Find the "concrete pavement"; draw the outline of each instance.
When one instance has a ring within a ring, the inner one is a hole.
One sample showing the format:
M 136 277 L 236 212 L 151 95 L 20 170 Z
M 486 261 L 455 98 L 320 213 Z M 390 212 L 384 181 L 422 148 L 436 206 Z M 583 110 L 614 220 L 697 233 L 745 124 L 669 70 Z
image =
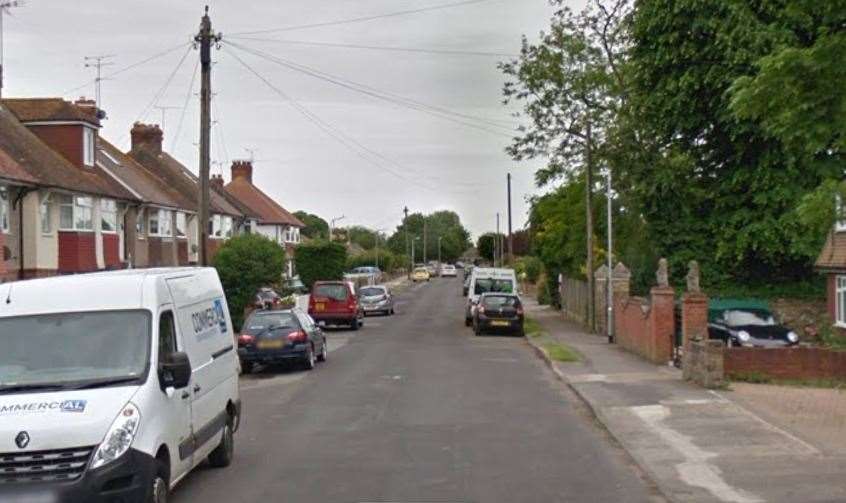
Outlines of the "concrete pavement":
M 574 363 L 549 362 L 556 373 L 585 401 L 608 430 L 656 482 L 663 493 L 673 501 L 750 503 L 755 502 L 823 502 L 846 501 L 846 482 L 843 477 L 846 466 L 846 457 L 842 452 L 833 455 L 821 445 L 816 445 L 750 411 L 732 397 L 732 391 L 708 391 L 682 381 L 680 371 L 670 367 L 656 366 L 608 343 L 606 337 L 587 334 L 577 325 L 564 321 L 559 313 L 527 299 L 525 303 L 528 314 L 541 324 L 547 333 L 546 339 L 565 344 L 582 355 L 582 361 Z M 530 342 L 539 347 L 538 341 L 530 338 Z
M 581 403 L 542 365 L 524 339 L 507 337 L 475 337 L 463 324 L 463 300 L 460 279 L 435 279 L 427 284 L 412 285 L 397 294 L 397 316 L 367 318 L 364 328 L 357 332 L 329 331 L 330 340 L 343 337 L 349 342 L 329 353 L 329 360 L 314 371 L 253 376 L 243 382 L 244 418 L 242 429 L 237 435 L 234 464 L 225 470 L 201 469 L 188 476 L 172 495 L 175 502 L 274 501 L 311 502 L 646 502 L 664 501 L 626 455 L 594 423 Z M 266 378 L 274 383 L 255 385 Z

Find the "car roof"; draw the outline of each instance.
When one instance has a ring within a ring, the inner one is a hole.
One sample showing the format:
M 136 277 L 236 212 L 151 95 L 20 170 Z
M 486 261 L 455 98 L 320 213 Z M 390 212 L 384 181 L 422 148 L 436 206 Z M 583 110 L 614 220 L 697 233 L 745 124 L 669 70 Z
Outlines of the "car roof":
M 519 297 L 516 293 L 500 292 L 482 292 L 484 293 L 480 294 L 482 297 L 493 296 L 502 296 L 515 297 Z

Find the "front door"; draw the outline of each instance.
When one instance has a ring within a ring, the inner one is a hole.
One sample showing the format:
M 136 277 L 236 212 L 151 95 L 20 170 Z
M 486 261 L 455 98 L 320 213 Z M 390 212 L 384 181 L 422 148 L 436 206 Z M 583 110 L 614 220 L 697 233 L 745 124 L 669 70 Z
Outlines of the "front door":
M 192 395 L 190 387 L 177 390 L 172 388 L 167 388 L 163 391 L 164 399 L 167 403 L 163 410 L 166 417 L 162 424 L 166 425 L 164 433 L 165 439 L 171 451 L 171 480 L 175 480 L 191 469 L 193 462 L 193 436 L 191 410 L 192 402 Z M 160 312 L 158 324 L 158 360 L 160 364 L 167 360 L 169 355 L 178 351 L 184 351 L 184 343 L 179 336 L 171 307 L 166 305 Z

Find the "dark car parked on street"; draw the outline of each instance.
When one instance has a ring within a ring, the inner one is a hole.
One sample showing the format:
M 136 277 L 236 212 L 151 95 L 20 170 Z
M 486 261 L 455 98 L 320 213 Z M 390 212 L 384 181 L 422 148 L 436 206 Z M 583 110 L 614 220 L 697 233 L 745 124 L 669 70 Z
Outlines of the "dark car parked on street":
M 478 308 L 474 310 L 473 323 L 474 334 L 479 335 L 488 332 L 504 332 L 519 336 L 524 336 L 524 314 L 522 305 L 518 296 L 514 294 L 488 292 L 481 295 L 479 301 Z
M 323 323 L 327 325 L 343 325 L 348 326 L 353 330 L 358 330 L 363 324 L 364 312 L 352 283 L 345 281 L 319 281 L 314 283 L 309 300 L 308 314 L 318 323 Z
M 721 340 L 729 347 L 735 346 L 752 347 L 784 347 L 796 345 L 799 341 L 799 337 L 795 332 L 784 326 L 777 323 L 774 316 L 764 304 L 751 302 L 725 301 L 713 301 L 709 306 L 709 321 L 708 325 L 709 339 Z
M 316 361 L 326 361 L 328 351 L 326 337 L 318 325 L 304 312 L 298 308 L 283 310 L 274 310 L 254 311 L 245 322 L 238 338 L 238 353 L 243 373 L 252 373 L 255 364 L 276 364 L 288 362 L 299 362 L 308 370 L 313 369 Z

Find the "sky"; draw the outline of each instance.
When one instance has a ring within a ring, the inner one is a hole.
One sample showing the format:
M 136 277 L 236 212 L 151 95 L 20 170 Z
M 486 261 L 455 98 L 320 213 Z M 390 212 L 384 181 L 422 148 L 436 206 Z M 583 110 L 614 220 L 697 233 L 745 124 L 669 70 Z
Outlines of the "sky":
M 455 211 L 474 236 L 495 229 L 497 213 L 507 212 L 506 173 L 512 173 L 513 228 L 522 228 L 528 219 L 526 198 L 535 192 L 532 175 L 543 159 L 517 164 L 504 152 L 519 121 L 502 102 L 503 75 L 496 64 L 519 52 L 522 34 L 534 40 L 548 24 L 553 10 L 545 0 L 214 0 L 207 2 L 189 0 L 27 0 L 4 18 L 4 97 L 94 97 L 95 68 L 85 66 L 85 57 L 107 55 L 100 106 L 109 114 L 100 135 L 128 151 L 129 130 L 135 121 L 163 124 L 165 148 L 192 170 L 198 172 L 199 106 L 198 52 L 189 46 L 208 2 L 214 30 L 223 34 L 220 48 L 213 51 L 212 173 L 222 173 L 228 181 L 232 159 L 254 159 L 254 183 L 288 209 L 313 212 L 327 220 L 343 216 L 338 225 L 363 225 L 390 233 L 401 221 L 404 206 L 412 212 Z

